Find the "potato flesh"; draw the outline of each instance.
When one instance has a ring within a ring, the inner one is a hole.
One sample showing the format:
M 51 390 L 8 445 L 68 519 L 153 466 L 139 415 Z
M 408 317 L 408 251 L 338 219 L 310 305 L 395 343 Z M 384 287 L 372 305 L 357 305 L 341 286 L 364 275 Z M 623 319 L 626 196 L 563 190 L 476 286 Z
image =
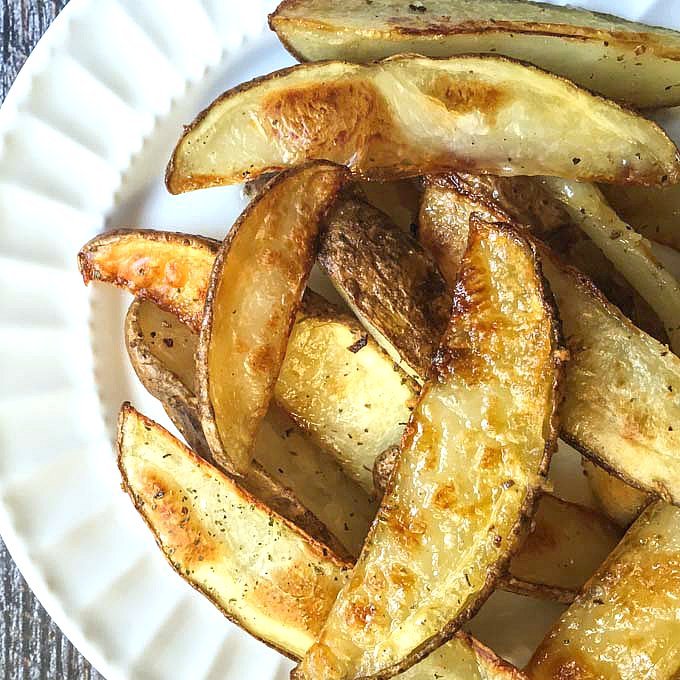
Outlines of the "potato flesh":
M 312 164 L 278 177 L 246 210 L 225 240 L 212 272 L 197 354 L 199 407 L 204 432 L 217 462 L 238 474 L 245 473 L 252 458 L 252 448 L 259 425 L 267 410 L 284 357 L 294 319 L 315 258 L 321 219 L 347 177 L 345 170 L 328 164 Z
M 648 494 L 629 485 L 588 460 L 584 458 L 581 463 L 597 504 L 608 517 L 620 527 L 627 528 L 638 517 L 640 513 L 649 503 L 652 497 Z
M 490 52 L 530 62 L 611 98 L 624 100 L 638 107 L 674 106 L 680 103 L 680 90 L 677 77 L 677 62 L 680 57 L 680 33 L 583 10 L 536 3 L 505 0 L 432 0 L 419 6 L 398 0 L 374 0 L 368 5 L 362 0 L 348 0 L 340 4 L 330 0 L 288 0 L 272 16 L 269 22 L 287 48 L 304 61 L 336 59 L 358 62 L 368 62 L 401 53 L 414 53 L 434 57 Z
M 586 183 L 577 183 L 550 177 L 541 180 L 557 198 L 563 202 L 575 223 L 589 236 L 616 268 L 655 311 L 663 323 L 672 347 L 676 354 L 680 354 L 680 283 L 656 259 L 651 251 L 651 244 L 633 230 L 612 210 L 597 187 Z
M 615 546 L 620 538 L 620 531 L 602 515 L 588 508 L 564 501 L 554 496 L 545 495 L 540 498 L 534 520 L 535 527 L 524 542 L 521 549 L 512 559 L 509 569 L 511 580 L 509 589 L 522 593 L 540 595 L 542 590 L 548 595 L 565 602 L 570 602 Z
M 534 680 L 544 680 L 567 677 L 577 680 L 595 678 L 606 680 L 637 680 L 644 677 L 653 680 L 669 680 L 676 678 L 680 663 L 680 621 L 677 615 L 677 596 L 680 591 L 680 509 L 658 502 L 648 508 L 636 522 L 575 602 L 563 615 L 535 653 L 527 669 L 528 675 Z
M 300 65 L 223 94 L 188 128 L 176 147 L 165 178 L 170 191 L 176 193 L 209 186 L 234 183 L 312 159 L 327 159 L 347 166 L 359 177 L 374 179 L 387 179 L 456 170 L 503 175 L 554 175 L 572 179 L 656 185 L 680 180 L 677 149 L 657 125 L 543 71 L 504 59 L 473 56 L 436 60 L 415 56 L 402 56 L 366 66 L 337 62 Z
M 469 617 L 489 593 L 492 582 L 518 543 L 525 516 L 532 512 L 536 487 L 541 485 L 555 440 L 553 421 L 556 397 L 556 340 L 552 314 L 543 297 L 543 285 L 530 248 L 514 234 L 483 227 L 471 239 L 457 287 L 454 313 L 440 350 L 441 357 L 408 426 L 397 467 L 351 578 L 338 597 L 319 638 L 295 672 L 295 678 L 389 677 L 416 662 L 417 655 L 436 648 Z
M 372 474 L 374 460 L 384 450 L 399 443 L 417 396 L 417 385 L 399 370 L 356 321 L 347 316 L 338 314 L 331 305 L 315 297 L 315 303 L 304 305 L 293 329 L 284 362 L 276 384 L 274 397 L 278 405 L 285 409 L 309 437 L 332 455 L 348 477 L 356 482 L 369 494 L 374 494 Z
M 680 186 L 658 188 L 606 185 L 601 185 L 601 189 L 606 199 L 620 217 L 642 235 L 651 240 L 671 247 L 680 251 Z

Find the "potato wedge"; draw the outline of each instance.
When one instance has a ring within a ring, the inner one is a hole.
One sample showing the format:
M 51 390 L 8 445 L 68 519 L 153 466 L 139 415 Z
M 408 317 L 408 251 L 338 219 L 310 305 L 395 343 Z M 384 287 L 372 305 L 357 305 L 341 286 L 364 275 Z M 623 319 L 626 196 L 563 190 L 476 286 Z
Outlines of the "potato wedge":
M 599 507 L 614 523 L 625 529 L 631 525 L 653 498 L 651 494 L 636 489 L 587 459 L 583 458 L 582 463 L 583 469 L 591 490 Z
M 365 62 L 404 52 L 411 52 L 436 57 L 473 53 L 495 53 L 530 62 L 609 97 L 626 101 L 638 107 L 674 106 L 680 103 L 680 86 L 677 75 L 680 58 L 680 34 L 671 30 L 630 22 L 620 18 L 579 9 L 515 0 L 431 0 L 421 3 L 409 3 L 404 0 L 349 0 L 339 3 L 329 0 L 285 0 L 270 18 L 270 25 L 290 52 L 303 62 L 331 59 Z
M 214 240 L 182 233 L 135 229 L 137 230 L 117 230 L 98 235 L 86 244 L 78 254 L 79 269 L 86 285 L 91 281 L 102 281 L 124 288 L 139 298 L 153 300 L 195 330 L 200 328 L 210 275 L 219 246 Z
M 565 397 L 560 408 L 560 428 L 562 438 L 582 453 L 629 484 L 658 495 L 670 502 L 680 504 L 680 401 L 677 395 L 680 388 L 680 360 L 663 345 L 633 325 L 583 274 L 562 263 L 546 246 L 538 245 L 544 273 L 550 284 L 558 306 L 571 358 L 565 370 Z M 429 230 L 436 247 L 431 251 L 439 265 L 443 253 L 457 248 L 463 228 L 452 215 L 456 228 L 451 230 L 452 246 L 447 242 L 448 226 L 447 221 L 436 221 L 437 230 Z M 441 270 L 447 279 L 451 272 L 444 271 L 449 261 L 445 259 Z M 470 212 L 465 208 L 461 214 L 469 216 Z M 421 225 L 421 236 L 426 226 Z
M 348 477 L 356 482 L 369 494 L 374 493 L 372 473 L 374 460 L 384 450 L 399 443 L 418 396 L 418 385 L 398 368 L 355 319 L 342 313 L 318 296 L 307 295 L 292 332 L 286 355 L 275 389 L 274 397 L 277 404 L 286 411 L 310 439 L 332 455 Z
M 289 416 L 276 406 L 271 406 L 260 427 L 255 442 L 253 463 L 240 484 L 258 499 L 343 557 L 358 555 L 378 505 L 353 482 L 344 475 L 334 460 L 302 436 Z M 151 394 L 160 400 L 169 416 L 194 451 L 212 463 L 212 455 L 202 431 L 194 389 L 195 379 L 195 363 L 192 355 L 198 343 L 198 336 L 168 312 L 162 311 L 154 302 L 137 300 L 132 303 L 126 318 L 126 341 L 131 362 L 141 382 Z
M 579 451 L 633 486 L 658 495 L 672 503 L 680 503 L 680 364 L 680 360 L 663 345 L 637 328 L 600 294 L 588 279 L 577 271 L 563 265 L 546 248 L 540 248 L 543 268 L 557 302 L 571 358 L 565 374 L 565 397 L 560 410 L 561 436 Z
M 319 248 L 318 261 L 352 311 L 394 361 L 412 377 L 421 380 L 428 372 L 432 356 L 447 325 L 452 300 L 444 281 L 430 257 L 418 242 L 395 226 L 387 215 L 365 202 L 352 196 L 336 203 L 326 218 Z
M 680 622 L 677 603 L 680 590 L 680 509 L 658 502 L 649 507 L 629 530 L 621 542 L 571 606 L 561 617 L 534 655 L 526 671 L 533 680 L 552 680 L 560 678 L 615 680 L 638 680 L 642 678 L 669 680 L 676 678 L 680 667 Z
M 677 149 L 658 125 L 541 70 L 503 58 L 475 55 L 438 60 L 406 54 L 366 66 L 339 62 L 299 65 L 255 80 L 224 93 L 186 128 L 167 167 L 166 184 L 171 193 L 241 182 L 275 170 L 290 167 L 312 159 L 326 159 L 348 166 L 355 175 L 365 179 L 383 180 L 456 170 L 503 175 L 553 175 L 578 180 L 657 185 L 680 181 L 680 162 Z
M 372 473 L 373 460 L 385 449 L 399 443 L 418 393 L 418 385 L 400 371 L 354 318 L 343 313 L 319 296 L 307 291 L 291 335 L 274 393 L 274 400 L 315 443 L 331 453 L 347 476 L 359 483 L 369 495 L 373 492 Z M 184 312 L 192 331 L 198 332 L 205 298 L 194 296 L 193 291 L 206 291 L 212 264 L 206 265 L 209 257 L 213 262 L 219 243 L 207 240 L 202 246 L 205 265 L 188 270 L 187 299 L 168 282 L 170 267 L 164 266 L 154 267 L 142 286 L 137 273 L 127 265 L 128 259 L 143 260 L 149 243 L 159 244 L 157 258 L 163 262 L 183 259 L 184 235 L 165 232 L 135 231 L 101 235 L 86 245 L 79 260 L 88 262 L 85 279 L 110 282 L 133 292 L 143 291 L 146 298 L 156 301 L 163 310 L 173 313 Z M 177 370 L 194 371 L 195 367 L 185 365 Z
M 320 635 L 291 677 L 318 678 L 390 677 L 413 665 L 450 638 L 484 601 L 525 533 L 556 442 L 556 421 L 560 367 L 559 329 L 533 248 L 513 230 L 474 223 L 456 288 L 454 311 L 419 403 L 408 426 L 395 472 L 354 571 L 336 600 Z
M 312 643 L 351 566 L 252 497 L 234 480 L 199 458 L 162 428 L 126 404 L 121 411 L 119 430 L 119 464 L 125 488 L 173 568 L 233 621 L 255 636 L 292 659 L 298 659 Z M 468 635 L 462 633 L 404 676 L 404 680 L 429 680 L 441 672 L 454 680 L 518 680 L 525 677 Z
M 531 531 L 519 551 L 511 560 L 507 575 L 502 582 L 502 589 L 527 595 L 546 598 L 568 603 L 572 602 L 580 590 L 614 548 L 621 537 L 620 529 L 601 514 L 583 506 L 565 501 L 549 494 L 544 494 L 539 500 Z
M 280 175 L 247 207 L 226 238 L 213 265 L 196 357 L 199 410 L 204 433 L 217 463 L 237 474 L 245 474 L 252 458 L 252 450 L 259 423 L 266 413 L 283 360 L 294 320 L 315 258 L 321 221 L 348 177 L 345 169 L 326 163 L 313 163 Z
M 680 250 L 680 187 L 670 187 L 660 188 L 606 185 L 601 185 L 600 188 L 608 202 L 620 217 L 642 235 L 651 240 L 671 247 Z
M 174 568 L 234 621 L 266 643 L 293 657 L 303 654 L 311 642 L 325 612 L 334 600 L 345 571 L 351 566 L 252 496 L 234 481 L 198 457 L 158 425 L 126 404 L 122 407 L 119 423 L 119 463 L 124 487 L 154 534 L 159 545 Z M 306 589 L 307 582 L 315 584 L 313 589 Z
M 553 177 L 545 177 L 541 181 L 555 197 L 563 202 L 572 219 L 597 245 L 605 256 L 649 304 L 662 320 L 671 345 L 676 354 L 680 354 L 680 285 L 676 279 L 652 254 L 650 243 L 619 218 L 606 201 L 596 186 L 586 183 L 577 183 Z

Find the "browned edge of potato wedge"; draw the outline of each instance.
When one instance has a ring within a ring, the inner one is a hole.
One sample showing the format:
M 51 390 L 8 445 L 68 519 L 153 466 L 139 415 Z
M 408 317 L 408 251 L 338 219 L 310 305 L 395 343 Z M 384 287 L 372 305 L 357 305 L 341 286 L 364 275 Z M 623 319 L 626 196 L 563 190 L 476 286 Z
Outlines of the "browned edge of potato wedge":
M 604 297 L 591 280 L 577 270 L 563 263 L 555 253 L 537 241 L 536 245 L 542 258 L 544 273 L 550 284 L 559 309 L 571 358 L 565 371 L 564 400 L 560 408 L 560 426 L 562 438 L 596 463 L 629 484 L 662 497 L 669 502 L 680 503 L 680 430 L 676 425 L 680 417 L 680 360 L 665 346 L 638 328 Z M 431 252 L 445 278 L 453 285 L 446 255 L 449 251 L 458 249 L 464 230 L 460 217 L 470 214 L 466 206 L 459 216 L 433 211 L 429 218 L 436 228 L 430 229 L 427 223 L 421 223 L 420 238 L 429 228 L 429 238 L 436 243 Z M 489 219 L 483 211 L 480 216 Z
M 213 263 L 220 243 L 211 239 L 183 233 L 140 229 L 106 231 L 90 240 L 78 253 L 78 265 L 84 282 L 99 281 L 110 283 L 129 291 L 139 298 L 152 300 L 174 314 L 182 321 L 195 330 L 199 330 L 203 314 L 203 309 Z
M 292 676 L 296 678 L 390 678 L 418 662 L 447 640 L 472 616 L 492 591 L 528 531 L 536 500 L 542 491 L 557 437 L 557 412 L 564 355 L 558 321 L 535 249 L 518 231 L 474 221 L 456 288 L 451 320 L 403 440 L 398 463 L 355 568 L 337 598 L 320 635 Z
M 680 589 L 680 509 L 658 501 L 650 506 L 630 528 L 620 543 L 585 587 L 574 603 L 559 619 L 536 651 L 527 668 L 527 673 L 532 680 L 554 680 L 558 678 L 617 680 L 637 680 L 642 677 L 669 680 L 676 678 L 680 664 L 680 621 L 677 614 L 677 602 Z
M 618 17 L 575 8 L 512 0 L 430 0 L 425 3 L 408 3 L 401 0 L 346 0 L 341 3 L 330 0 L 284 0 L 268 21 L 286 48 L 301 61 L 332 59 L 365 62 L 407 52 L 437 57 L 469 53 L 495 53 L 531 62 L 609 97 L 626 101 L 639 108 L 680 105 L 680 88 L 677 84 L 677 63 L 680 59 L 680 34 L 671 30 L 628 21 Z
M 585 457 L 581 459 L 583 470 L 598 507 L 613 522 L 620 527 L 626 529 L 635 521 L 642 511 L 652 500 L 655 496 L 627 484 L 616 476 L 611 474 Z
M 358 318 L 395 362 L 414 378 L 420 379 L 427 374 L 434 353 L 448 322 L 452 298 L 434 263 L 418 242 L 395 225 L 388 216 L 359 198 L 347 195 L 333 206 L 324 223 L 319 250 L 318 261 L 340 294 Z
M 345 168 L 329 163 L 313 162 L 280 174 L 269 183 L 266 189 L 248 205 L 226 237 L 214 262 L 207 294 L 196 359 L 199 412 L 204 433 L 216 461 L 235 474 L 246 474 L 252 457 L 252 451 L 259 424 L 267 411 L 285 354 L 291 329 L 317 252 L 319 232 L 323 218 L 349 177 Z
M 128 353 L 132 366 L 140 381 L 150 394 L 158 399 L 173 423 L 184 437 L 192 450 L 210 463 L 214 463 L 210 449 L 204 437 L 198 412 L 198 403 L 194 393 L 195 371 L 193 355 L 198 339 L 190 329 L 170 313 L 162 311 L 156 304 L 148 300 L 135 299 L 130 306 L 125 320 L 125 336 Z M 309 509 L 291 484 L 294 480 L 280 475 L 274 476 L 258 460 L 254 460 L 247 474 L 241 481 L 242 487 L 276 512 L 328 547 L 336 554 L 347 560 L 357 555 L 362 541 L 347 541 L 348 547 L 334 534 L 347 527 L 347 520 L 334 522 L 334 512 L 327 512 L 322 498 Z M 287 436 L 277 441 L 275 437 L 268 437 L 265 444 L 268 455 L 266 462 L 271 458 L 272 440 L 288 452 L 294 444 L 290 431 Z M 360 517 L 363 509 L 355 503 L 345 508 L 345 515 L 352 513 Z M 304 501 L 310 502 L 313 483 L 304 484 Z M 365 524 L 367 533 L 370 516 Z M 271 430 L 277 431 L 275 422 Z M 346 531 L 341 537 L 346 541 Z M 322 472 L 315 468 L 315 475 Z M 318 517 L 314 510 L 320 511 Z
M 567 80 L 523 63 L 489 55 L 468 55 L 436 60 L 416 55 L 399 55 L 367 66 L 341 62 L 318 62 L 291 67 L 241 85 L 222 94 L 189 125 L 178 142 L 167 167 L 166 184 L 171 194 L 239 182 L 315 159 L 326 159 L 346 166 L 359 178 L 381 180 L 459 170 L 505 175 L 553 175 L 578 180 L 649 185 L 663 185 L 680 181 L 680 159 L 677 148 L 657 124 L 580 88 Z
M 250 496 L 238 483 L 202 460 L 158 425 L 125 404 L 120 414 L 119 463 L 124 487 L 173 569 L 213 603 L 224 614 L 251 634 L 290 658 L 298 660 L 312 642 L 351 566 Z M 461 632 L 449 643 L 402 676 L 402 680 L 422 680 L 446 673 L 451 680 L 519 680 L 526 677 L 472 637 Z
M 292 658 L 300 657 L 310 643 L 323 615 L 333 601 L 350 565 L 249 493 L 235 481 L 199 457 L 160 426 L 139 413 L 126 403 L 121 409 L 118 435 L 119 465 L 125 489 L 154 535 L 159 546 L 174 569 L 194 587 L 205 595 L 230 619 L 266 643 Z M 315 588 L 309 593 L 305 581 L 311 578 Z M 262 558 L 253 562 L 254 555 Z

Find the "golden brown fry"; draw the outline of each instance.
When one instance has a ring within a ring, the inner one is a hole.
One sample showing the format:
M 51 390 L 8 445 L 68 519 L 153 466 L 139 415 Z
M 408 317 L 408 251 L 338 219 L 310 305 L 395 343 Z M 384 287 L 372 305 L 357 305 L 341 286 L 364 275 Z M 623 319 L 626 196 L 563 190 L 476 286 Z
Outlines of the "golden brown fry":
M 680 181 L 680 162 L 677 149 L 658 125 L 547 72 L 508 59 L 489 56 L 467 56 L 436 60 L 414 55 L 403 55 L 365 66 L 340 62 L 305 64 L 279 71 L 226 92 L 196 118 L 179 141 L 167 168 L 166 183 L 172 193 L 241 182 L 265 173 L 294 166 L 312 159 L 325 159 L 348 166 L 354 175 L 365 179 L 384 180 L 457 170 L 504 175 L 555 175 L 577 180 L 663 185 Z
M 244 474 L 248 468 L 259 423 L 266 413 L 283 360 L 296 313 L 315 257 L 321 220 L 348 177 L 345 169 L 326 163 L 313 163 L 280 175 L 245 210 L 226 238 L 214 263 L 207 295 L 197 354 L 197 377 L 199 408 L 203 430 L 216 462 L 237 474 Z
M 474 225 L 456 288 L 454 311 L 432 371 L 407 430 L 398 463 L 376 519 L 347 585 L 341 590 L 318 639 L 294 673 L 295 678 L 390 677 L 413 665 L 452 636 L 485 600 L 527 528 L 556 440 L 555 413 L 559 399 L 560 355 L 558 326 L 533 248 L 515 231 L 480 224 Z

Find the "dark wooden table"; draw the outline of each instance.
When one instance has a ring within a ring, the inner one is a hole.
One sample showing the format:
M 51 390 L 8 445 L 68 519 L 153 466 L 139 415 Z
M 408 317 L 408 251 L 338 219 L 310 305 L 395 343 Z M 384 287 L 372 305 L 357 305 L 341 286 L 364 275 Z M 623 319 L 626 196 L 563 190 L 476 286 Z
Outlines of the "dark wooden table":
M 4 545 L 0 539 L 0 610 L 2 614 L 0 621 L 0 677 L 4 680 L 98 680 L 102 678 L 68 641 L 38 602 L 15 566 Z M 0 73 L 0 95 L 3 100 L 17 73 L 39 38 L 68 0 L 3 0 L 0 4 L 0 23 L 2 35 L 2 65 Z

